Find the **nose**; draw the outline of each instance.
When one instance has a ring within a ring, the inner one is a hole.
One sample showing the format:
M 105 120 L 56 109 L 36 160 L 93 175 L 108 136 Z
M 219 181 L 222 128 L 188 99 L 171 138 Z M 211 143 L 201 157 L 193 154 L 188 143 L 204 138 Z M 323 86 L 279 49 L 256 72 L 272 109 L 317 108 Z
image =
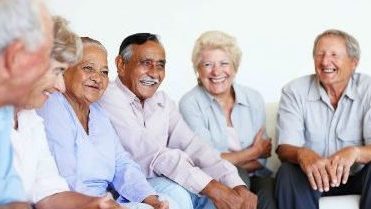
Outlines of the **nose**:
M 216 75 L 220 74 L 221 70 L 221 65 L 218 65 L 216 62 L 212 67 L 211 73 L 213 74 L 211 75 Z
M 148 68 L 147 75 L 153 78 L 156 78 L 158 74 L 158 71 L 155 66 L 150 66 L 152 67 Z
M 327 66 L 328 65 L 332 62 L 332 58 L 331 54 L 326 53 L 326 55 L 325 53 L 321 59 L 321 63 L 323 66 Z
M 59 74 L 56 80 L 55 79 L 54 88 L 58 91 L 63 93 L 64 91 L 65 93 L 65 85 L 64 81 L 63 76 L 61 73 L 60 76 Z

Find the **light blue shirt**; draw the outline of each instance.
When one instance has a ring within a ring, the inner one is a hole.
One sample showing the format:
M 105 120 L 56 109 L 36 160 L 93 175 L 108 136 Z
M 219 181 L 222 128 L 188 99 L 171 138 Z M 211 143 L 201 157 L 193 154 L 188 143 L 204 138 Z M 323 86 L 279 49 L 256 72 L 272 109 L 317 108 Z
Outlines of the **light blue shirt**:
M 123 203 L 128 200 L 132 202 L 141 202 L 150 195 L 156 195 L 155 191 L 146 180 L 140 169 L 140 166 L 133 161 L 130 155 L 124 150 L 119 141 L 115 131 L 106 115 L 98 104 L 94 103 L 90 105 L 90 109 L 88 126 L 89 134 L 87 134 L 78 119 L 72 107 L 63 95 L 59 93 L 54 93 L 47 101 L 43 108 L 38 111 L 39 115 L 44 119 L 49 146 L 55 158 L 60 173 L 67 181 L 72 190 L 93 196 L 104 196 L 107 192 L 107 186 L 112 185 L 117 192 L 121 195 L 117 202 Z
M 183 96 L 179 103 L 180 111 L 188 124 L 201 138 L 221 152 L 227 152 L 229 147 L 228 141 L 227 122 L 222 109 L 218 102 L 201 86 L 198 85 Z M 236 101 L 233 107 L 231 115 L 231 120 L 234 128 L 237 132 L 242 149 L 249 147 L 253 144 L 254 138 L 259 129 L 265 127 L 265 105 L 262 96 L 256 91 L 250 88 L 236 84 L 233 84 L 233 88 L 235 93 L 235 99 Z M 266 167 L 255 172 L 256 175 L 261 176 L 265 176 L 271 173 Z M 259 159 L 259 161 L 264 167 L 266 163 L 266 159 Z
M 327 157 L 333 154 L 337 151 L 348 146 L 359 146 L 371 144 L 371 78 L 365 74 L 354 73 L 349 81 L 347 86 L 339 101 L 336 109 L 332 107 L 329 97 L 315 75 L 310 75 L 296 79 L 283 87 L 278 112 L 277 130 L 278 144 L 287 144 L 302 147 L 308 147 L 317 153 L 321 156 Z
M 9 203 L 15 201 L 25 201 L 26 197 L 24 193 L 22 184 L 18 175 L 17 175 L 13 166 L 13 151 L 10 142 L 10 135 L 12 126 L 13 116 L 13 109 L 10 107 L 1 107 L 0 110 L 0 205 Z

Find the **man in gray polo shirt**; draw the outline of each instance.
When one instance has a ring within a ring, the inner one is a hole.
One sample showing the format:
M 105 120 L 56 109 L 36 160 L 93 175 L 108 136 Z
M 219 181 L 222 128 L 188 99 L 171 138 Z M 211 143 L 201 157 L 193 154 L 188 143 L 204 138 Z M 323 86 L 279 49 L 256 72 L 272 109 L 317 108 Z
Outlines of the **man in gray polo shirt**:
M 315 74 L 296 79 L 283 87 L 278 113 L 277 133 L 279 146 L 276 151 L 283 163 L 277 174 L 276 194 L 279 209 L 314 209 L 319 207 L 318 201 L 321 196 L 325 196 L 349 194 L 361 194 L 360 209 L 371 208 L 371 168 L 369 164 L 371 157 L 371 78 L 363 74 L 355 73 L 360 55 L 359 45 L 356 39 L 343 31 L 335 30 L 328 30 L 318 35 L 314 43 L 313 54 L 315 69 Z

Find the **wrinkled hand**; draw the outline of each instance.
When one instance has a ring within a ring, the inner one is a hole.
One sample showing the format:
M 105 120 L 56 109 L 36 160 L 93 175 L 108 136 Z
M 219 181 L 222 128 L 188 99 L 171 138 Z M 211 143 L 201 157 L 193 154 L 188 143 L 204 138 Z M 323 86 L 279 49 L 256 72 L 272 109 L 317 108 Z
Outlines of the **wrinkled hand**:
M 208 197 L 212 200 L 214 204 L 217 209 L 242 209 L 243 204 L 243 200 L 241 196 L 234 190 L 233 190 L 214 180 L 212 180 L 200 193 Z
M 163 201 L 159 200 L 158 196 L 154 195 L 151 195 L 149 196 L 143 200 L 143 203 L 145 203 L 152 206 L 155 209 L 169 209 L 169 205 L 167 201 Z
M 246 188 L 248 187 L 242 186 L 237 186 L 232 189 L 237 192 L 243 200 L 243 203 L 241 209 L 256 209 L 257 207 L 257 196 L 253 193 Z
M 255 148 L 259 154 L 258 157 L 267 158 L 271 156 L 271 152 L 272 148 L 271 141 L 270 139 L 264 139 L 263 137 L 264 133 L 264 129 L 262 127 L 255 136 L 254 138 L 254 142 L 252 146 L 252 148 Z
M 359 151 L 357 147 L 345 147 L 329 157 L 331 164 L 332 169 L 331 173 L 332 179 L 334 179 L 331 186 L 336 187 L 340 185 L 340 183 L 346 184 L 347 181 L 350 173 L 350 169 L 351 167 L 356 161 L 359 155 Z
M 330 180 L 329 174 L 331 171 L 331 166 L 330 162 L 327 158 L 323 158 L 313 151 L 307 148 L 301 148 L 298 153 L 298 162 L 301 168 L 305 174 L 306 174 L 311 185 L 314 190 L 318 190 L 317 189 L 321 192 L 325 191 L 329 191 L 330 183 L 329 184 Z

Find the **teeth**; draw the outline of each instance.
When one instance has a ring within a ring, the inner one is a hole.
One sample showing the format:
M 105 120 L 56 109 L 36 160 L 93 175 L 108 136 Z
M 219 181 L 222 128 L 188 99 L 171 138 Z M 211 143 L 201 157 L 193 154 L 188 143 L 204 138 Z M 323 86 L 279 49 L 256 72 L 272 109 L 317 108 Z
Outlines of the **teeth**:
M 210 80 L 214 83 L 219 83 L 223 82 L 226 78 L 227 77 L 221 77 L 217 78 L 210 78 Z
M 323 72 L 327 73 L 331 73 L 336 71 L 335 70 L 334 68 L 325 68 L 324 67 Z
M 154 85 L 160 82 L 159 81 L 158 79 L 143 79 L 141 81 L 140 79 L 140 83 L 143 85 L 148 86 Z

